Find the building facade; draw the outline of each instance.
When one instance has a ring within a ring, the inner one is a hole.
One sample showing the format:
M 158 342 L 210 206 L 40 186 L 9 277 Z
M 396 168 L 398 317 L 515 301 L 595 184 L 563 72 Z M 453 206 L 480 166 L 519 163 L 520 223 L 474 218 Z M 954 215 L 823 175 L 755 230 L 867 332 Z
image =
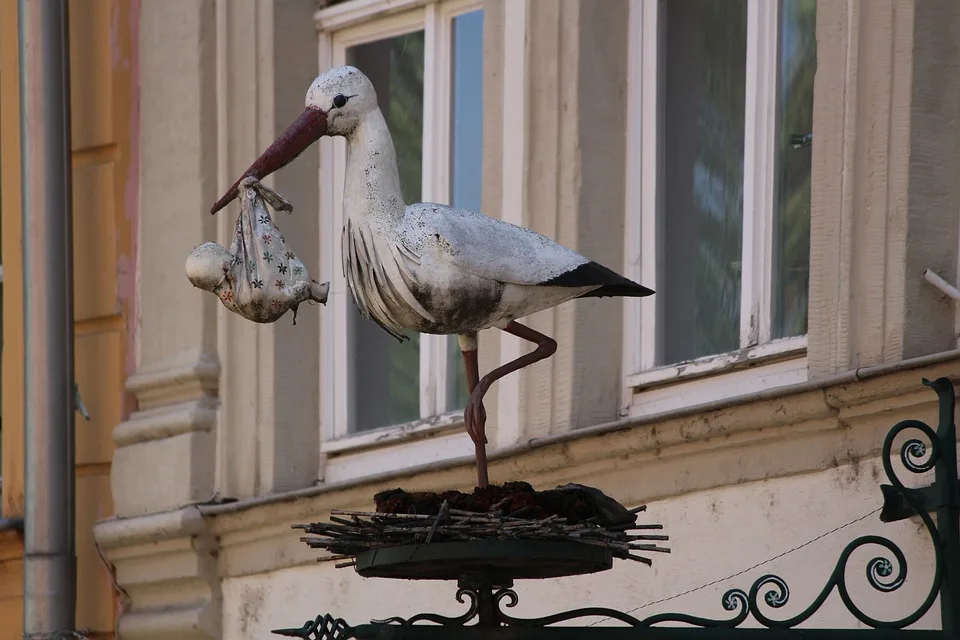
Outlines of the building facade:
M 125 381 L 138 407 L 113 428 L 112 513 L 93 530 L 125 596 L 117 627 L 123 638 L 259 638 L 327 611 L 355 623 L 425 610 L 460 612 L 450 585 L 364 580 L 317 558 L 289 527 L 346 508 L 369 509 L 376 491 L 473 487 L 472 446 L 461 425 L 462 379 L 451 340 L 424 336 L 400 347 L 355 315 L 338 263 L 344 141 L 327 139 L 269 180 L 295 207 L 278 222 L 316 278 L 332 282 L 328 305 L 302 309 L 297 322 L 258 326 L 226 311 L 214 297 L 188 285 L 182 260 L 201 241 L 228 243 L 237 208 L 210 217 L 209 205 L 300 112 L 309 81 L 332 64 L 355 63 L 370 75 L 395 138 L 406 199 L 456 203 L 538 230 L 658 291 L 650 299 L 573 301 L 527 320 L 560 344 L 554 357 L 498 382 L 487 397 L 492 481 L 525 480 L 542 489 L 571 481 L 595 486 L 666 526 L 673 554 L 594 576 L 518 586 L 518 615 L 531 616 L 594 603 L 644 615 L 670 610 L 721 617 L 721 593 L 773 570 L 791 581 L 791 611 L 809 604 L 849 539 L 879 529 L 880 444 L 890 426 L 908 416 L 936 424 L 936 400 L 920 378 L 960 377 L 957 305 L 921 277 L 927 268 L 954 283 L 960 276 L 960 5 L 950 0 L 616 0 L 346 0 L 318 8 L 314 0 L 143 0 L 138 21 L 138 228 L 134 371 Z M 850 585 L 868 612 L 892 617 L 924 599 L 932 570 L 929 545 L 913 521 L 881 526 L 911 558 L 911 581 L 893 596 Z M 479 339 L 482 372 L 517 356 L 524 346 L 490 330 Z M 817 625 L 856 626 L 837 601 L 814 619 Z M 917 624 L 936 626 L 935 611 Z

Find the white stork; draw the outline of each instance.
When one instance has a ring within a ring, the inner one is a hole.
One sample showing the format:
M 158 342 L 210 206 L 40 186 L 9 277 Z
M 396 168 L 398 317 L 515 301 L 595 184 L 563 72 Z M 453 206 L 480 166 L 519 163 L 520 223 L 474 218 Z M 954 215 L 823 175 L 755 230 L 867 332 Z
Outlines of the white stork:
M 345 224 L 342 234 L 343 272 L 359 312 L 402 342 L 405 330 L 444 335 L 457 335 L 465 365 L 470 396 L 464 414 L 466 430 L 475 444 L 479 486 L 488 485 L 483 397 L 497 379 L 553 355 L 558 344 L 551 338 L 515 321 L 521 318 L 578 297 L 647 296 L 655 292 L 535 232 L 474 212 L 434 203 L 405 204 L 402 197 L 395 148 L 371 81 L 359 70 L 350 66 L 334 67 L 317 77 L 306 92 L 306 109 L 250 167 L 244 175 L 262 178 L 282 168 L 323 135 L 346 137 L 347 151 L 343 204 Z M 477 332 L 493 326 L 537 345 L 535 350 L 497 368 L 480 379 L 477 356 Z M 214 214 L 237 197 L 240 178 L 212 208 Z

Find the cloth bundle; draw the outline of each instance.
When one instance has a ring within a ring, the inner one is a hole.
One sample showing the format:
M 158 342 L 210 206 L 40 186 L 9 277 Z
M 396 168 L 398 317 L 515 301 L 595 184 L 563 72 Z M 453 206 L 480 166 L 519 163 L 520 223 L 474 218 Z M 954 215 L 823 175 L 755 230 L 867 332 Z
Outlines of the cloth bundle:
M 306 300 L 326 304 L 330 283 L 320 283 L 310 278 L 303 263 L 294 253 L 272 218 L 268 205 L 276 211 L 292 212 L 292 205 L 281 196 L 263 185 L 255 177 L 246 177 L 238 187 L 242 210 L 236 222 L 234 239 L 229 250 L 215 242 L 205 242 L 195 247 L 186 261 L 186 275 L 195 287 L 215 293 L 227 309 L 249 320 L 260 323 L 273 323 L 291 309 L 295 325 L 298 305 Z

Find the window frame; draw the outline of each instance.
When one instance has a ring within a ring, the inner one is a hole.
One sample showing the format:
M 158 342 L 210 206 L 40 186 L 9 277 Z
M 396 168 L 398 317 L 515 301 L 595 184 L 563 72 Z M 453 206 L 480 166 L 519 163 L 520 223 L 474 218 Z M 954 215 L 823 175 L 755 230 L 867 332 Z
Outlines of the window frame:
M 330 319 L 322 324 L 321 391 L 321 453 L 335 453 L 389 443 L 404 438 L 462 426 L 462 410 L 446 411 L 447 399 L 448 351 L 452 346 L 448 336 L 420 335 L 420 417 L 416 420 L 362 432 L 350 432 L 350 381 L 345 373 L 350 362 L 347 337 L 349 305 L 353 304 L 341 273 L 341 230 L 343 226 L 342 198 L 345 167 L 345 140 L 336 138 L 324 140 L 321 146 L 321 273 L 331 284 Z M 483 0 L 393 0 L 355 0 L 317 11 L 316 20 L 320 34 L 320 69 L 345 64 L 347 49 L 353 46 L 420 30 L 424 30 L 424 88 L 423 121 L 432 125 L 423 127 L 421 201 L 449 203 L 450 191 L 452 33 L 453 18 L 483 8 Z
M 624 300 L 624 414 L 645 414 L 634 406 L 634 394 L 640 390 L 701 377 L 737 371 L 744 393 L 802 381 L 798 373 L 801 367 L 805 381 L 807 335 L 772 339 L 772 304 L 774 216 L 776 192 L 777 128 L 780 1 L 747 0 L 747 36 L 745 122 L 755 124 L 744 129 L 744 187 L 739 348 L 733 351 L 668 365 L 657 365 L 658 345 L 664 321 L 658 296 Z M 663 0 L 630 0 L 628 80 L 626 176 L 640 176 L 637 180 L 626 180 L 625 207 L 625 276 L 656 288 L 659 272 L 664 266 L 661 247 L 663 225 L 659 224 L 662 187 L 662 115 L 663 75 L 660 68 L 664 43 Z M 781 360 L 798 359 L 795 367 L 783 367 Z M 756 375 L 744 375 L 742 369 L 752 369 Z M 763 363 L 775 363 L 766 372 Z

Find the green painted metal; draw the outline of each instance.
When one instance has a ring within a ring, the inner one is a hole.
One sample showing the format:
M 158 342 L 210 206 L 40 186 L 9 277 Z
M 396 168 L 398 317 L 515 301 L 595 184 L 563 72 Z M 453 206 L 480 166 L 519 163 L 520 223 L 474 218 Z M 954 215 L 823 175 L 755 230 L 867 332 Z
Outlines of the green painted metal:
M 603 547 L 568 541 L 490 540 L 407 545 L 365 552 L 356 557 L 356 572 L 364 577 L 383 577 L 403 579 L 466 580 L 475 584 L 499 585 L 511 585 L 514 579 L 542 579 L 599 572 L 612 568 L 613 560 L 611 551 Z
M 934 554 L 934 575 L 924 601 L 909 615 L 887 620 L 873 618 L 860 609 L 847 590 L 846 577 L 849 560 L 861 548 L 880 548 L 866 566 L 866 577 L 872 588 L 883 593 L 895 593 L 906 581 L 907 561 L 897 544 L 876 534 L 857 537 L 844 548 L 826 584 L 808 607 L 792 617 L 779 619 L 769 614 L 787 604 L 791 593 L 784 578 L 770 574 L 759 577 L 748 589 L 731 588 L 722 596 L 721 604 L 731 617 L 717 620 L 679 613 L 658 614 L 641 619 L 606 607 L 581 608 L 535 619 L 516 618 L 503 611 L 517 605 L 518 597 L 502 568 L 517 566 L 517 554 L 529 553 L 533 564 L 543 543 L 519 541 L 453 543 L 384 549 L 357 557 L 357 570 L 362 574 L 400 577 L 416 563 L 445 562 L 444 569 L 433 573 L 461 581 L 456 600 L 469 605 L 466 612 L 454 618 L 425 612 L 406 618 L 396 617 L 351 628 L 344 620 L 324 614 L 298 628 L 274 630 L 275 634 L 307 640 L 472 640 L 481 639 L 510 640 L 693 640 L 723 637 L 733 640 L 822 640 L 830 638 L 853 640 L 917 639 L 960 640 L 960 485 L 958 481 L 954 386 L 946 377 L 932 382 L 924 381 L 939 397 L 939 423 L 937 431 L 919 420 L 904 420 L 894 426 L 884 438 L 882 460 L 889 484 L 881 486 L 884 499 L 881 521 L 890 522 L 917 516 L 930 538 Z M 835 591 L 852 617 L 870 629 L 824 629 L 802 628 Z M 913 433 L 899 448 L 899 459 L 908 472 L 920 475 L 934 470 L 935 481 L 931 486 L 907 489 L 892 467 L 894 440 L 903 433 Z M 571 542 L 568 550 L 558 546 L 539 560 L 549 565 L 561 559 L 557 556 L 567 552 L 574 565 L 590 556 L 583 544 Z M 907 630 L 930 611 L 939 596 L 941 630 Z M 598 615 L 619 622 L 622 626 L 553 626 L 577 620 L 597 619 Z M 468 572 L 450 571 L 460 558 Z M 763 628 L 739 628 L 750 619 Z M 687 627 L 662 627 L 666 623 L 680 623 Z
M 497 640 L 711 640 L 715 639 L 756 640 L 942 640 L 944 636 L 940 631 L 876 630 L 768 629 L 665 628 L 657 627 L 640 630 L 626 628 L 596 627 L 562 627 L 516 628 L 505 627 L 493 630 L 474 627 L 465 627 L 454 630 L 440 626 L 428 626 L 404 627 L 369 624 L 356 627 L 351 637 L 360 640 L 489 640 L 493 637 Z

